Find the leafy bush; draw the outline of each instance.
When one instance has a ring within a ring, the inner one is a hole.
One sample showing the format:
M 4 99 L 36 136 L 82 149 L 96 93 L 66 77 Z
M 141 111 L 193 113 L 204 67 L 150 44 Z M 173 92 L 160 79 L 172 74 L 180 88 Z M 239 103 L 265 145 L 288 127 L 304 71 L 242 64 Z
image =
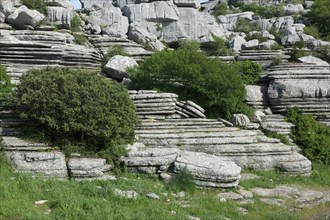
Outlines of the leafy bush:
M 263 132 L 267 137 L 279 139 L 282 143 L 287 145 L 291 145 L 291 144 L 287 136 L 283 134 L 281 134 L 271 131 L 264 129 L 262 129 Z
M 0 65 L 0 104 L 7 101 L 7 99 L 9 95 L 12 91 L 13 86 L 12 85 L 9 77 L 6 72 L 6 68 L 4 66 Z
M 245 32 L 243 33 L 247 34 L 252 31 L 256 31 L 260 29 L 259 28 L 258 25 L 254 22 L 249 21 L 245 19 L 239 18 L 237 21 L 235 31 L 238 32 Z
M 74 40 L 75 43 L 80 45 L 84 45 L 87 41 L 87 38 L 82 34 L 73 34 Z
M 201 51 L 186 49 L 190 47 L 186 47 L 175 50 L 155 52 L 151 57 L 144 60 L 140 66 L 130 70 L 131 78 L 133 82 L 132 87 L 135 89 L 155 89 L 166 92 L 172 92 L 178 94 L 181 99 L 185 100 L 189 99 L 194 101 L 205 108 L 208 115 L 214 117 L 222 116 L 220 117 L 230 118 L 233 113 L 239 112 L 249 114 L 247 105 L 244 102 L 246 93 L 243 82 L 236 66 L 222 63 L 217 59 L 208 59 L 205 53 Z
M 319 47 L 314 53 L 314 55 L 323 60 L 329 63 L 330 63 L 330 46 L 328 45 L 323 45 Z
M 258 43 L 261 43 L 265 42 L 269 39 L 267 37 L 263 37 L 261 33 L 255 33 L 253 34 L 248 34 L 246 38 L 244 39 L 247 41 L 253 40 L 256 39 L 260 42 Z
M 30 9 L 34 10 L 34 9 L 38 11 L 43 14 L 46 14 L 47 12 L 47 5 L 45 0 L 20 0 L 21 4 L 25 5 Z
M 43 134 L 44 138 L 52 143 L 62 146 L 73 145 L 81 147 L 81 151 L 92 152 L 102 154 L 107 153 L 107 159 L 115 163 L 118 162 L 118 158 L 124 151 L 122 145 L 133 141 L 134 137 L 134 127 L 138 122 L 135 112 L 135 109 L 126 89 L 120 84 L 108 80 L 86 70 L 76 70 L 60 68 L 53 68 L 47 67 L 46 69 L 36 70 L 31 70 L 21 78 L 21 84 L 17 86 L 17 91 L 15 95 L 15 102 L 21 117 L 26 120 L 31 121 L 32 126 L 28 131 L 27 135 L 38 134 Z
M 266 19 L 276 17 L 280 17 L 285 16 L 285 13 L 282 5 L 271 5 L 273 6 L 262 7 L 259 12 L 259 15 Z
M 249 85 L 247 84 L 251 85 L 255 84 L 261 79 L 262 67 L 258 64 L 254 62 L 247 60 L 245 61 L 236 62 L 235 65 L 238 69 L 238 70 L 241 75 L 242 81 L 243 79 L 244 84 Z
M 290 52 L 290 57 L 289 61 L 293 61 L 293 62 L 298 60 L 298 58 L 303 57 L 307 55 L 304 49 L 302 49 L 307 47 L 307 46 L 305 42 L 303 41 L 299 41 L 295 42 L 293 46 L 293 50 L 291 51 Z
M 210 42 L 208 48 L 206 48 L 210 51 L 208 51 L 208 55 L 221 56 L 226 56 L 233 55 L 233 51 L 230 49 L 229 48 L 227 43 L 222 39 L 213 34 L 212 35 L 214 41 Z
M 70 30 L 73 32 L 77 32 L 81 31 L 80 26 L 82 21 L 81 20 L 79 16 L 78 15 L 74 15 L 70 22 Z
M 184 168 L 177 174 L 173 176 L 170 180 L 167 187 L 175 192 L 183 191 L 187 192 L 192 193 L 195 191 L 196 185 L 195 187 L 195 182 L 193 181 L 193 177 L 190 171 L 186 168 Z
M 287 113 L 287 120 L 297 125 L 293 129 L 291 134 L 291 138 L 302 148 L 303 154 L 311 160 L 315 162 L 320 162 L 327 165 L 330 165 L 330 128 L 317 121 L 313 116 L 303 114 L 299 109 L 295 108 L 290 108 Z
M 229 11 L 227 3 L 222 3 L 218 4 L 215 8 L 215 9 L 213 13 L 214 16 L 225 15 L 229 13 Z
M 311 19 L 311 23 L 317 27 L 319 31 L 321 37 L 325 40 L 330 40 L 330 12 L 329 1 L 327 0 L 316 0 L 312 6 L 311 8 L 311 12 L 309 14 L 309 18 Z

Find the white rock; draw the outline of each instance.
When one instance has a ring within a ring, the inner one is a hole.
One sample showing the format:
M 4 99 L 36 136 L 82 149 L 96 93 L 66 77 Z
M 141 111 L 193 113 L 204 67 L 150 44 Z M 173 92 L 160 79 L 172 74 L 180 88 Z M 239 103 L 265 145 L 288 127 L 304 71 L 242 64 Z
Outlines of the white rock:
M 288 4 L 288 5 L 284 7 L 284 10 L 287 15 L 290 15 L 299 13 L 305 10 L 304 9 L 304 8 L 302 4 L 298 4 L 294 5 L 292 4 Z
M 18 8 L 18 9 L 14 11 L 15 12 L 7 17 L 7 22 L 17 28 L 23 28 L 27 25 L 29 25 L 33 27 L 34 29 L 45 17 L 45 16 L 36 10 L 32 10 L 28 9 L 25 5 L 23 5 Z
M 116 55 L 109 59 L 109 60 L 105 66 L 104 65 L 104 70 L 107 74 L 109 76 L 114 79 L 119 80 L 123 80 L 123 78 L 129 77 L 129 75 L 126 71 L 127 68 L 131 67 L 138 66 L 138 65 L 134 58 L 129 57 L 120 55 Z
M 118 189 L 114 189 L 116 190 L 114 192 L 116 196 L 129 199 L 137 199 L 138 195 L 138 193 L 132 190 L 128 190 L 126 191 Z
M 322 60 L 319 58 L 312 56 L 304 56 L 306 57 L 302 57 L 298 58 L 299 61 L 303 63 L 310 64 L 314 64 L 322 66 L 329 66 L 329 62 L 328 64 L 327 62 Z
M 230 45 L 230 49 L 231 48 L 235 51 L 240 51 L 242 48 L 242 46 L 246 41 L 243 37 L 237 36 L 235 37 L 231 40 L 229 44 Z

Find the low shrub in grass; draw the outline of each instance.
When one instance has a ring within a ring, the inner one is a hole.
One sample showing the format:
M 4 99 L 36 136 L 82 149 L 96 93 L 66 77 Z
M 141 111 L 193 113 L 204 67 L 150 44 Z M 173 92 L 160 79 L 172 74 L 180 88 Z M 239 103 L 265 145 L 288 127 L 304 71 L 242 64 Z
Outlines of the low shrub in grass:
M 25 5 L 30 9 L 34 10 L 34 9 L 38 11 L 43 14 L 46 14 L 47 12 L 47 5 L 45 0 L 20 0 L 20 2 L 24 5 Z
M 0 104 L 5 102 L 8 101 L 8 96 L 11 94 L 12 90 L 13 87 L 11 83 L 10 78 L 7 74 L 6 69 L 4 66 L 0 65 Z
M 184 47 L 180 47 L 176 50 L 156 52 L 149 58 L 145 59 L 138 68 L 130 69 L 130 73 L 132 81 L 132 88 L 137 89 L 154 89 L 165 92 L 172 92 L 178 94 L 181 99 L 186 100 L 192 100 L 206 109 L 206 113 L 212 117 L 216 117 L 221 116 L 229 119 L 233 113 L 246 113 L 249 109 L 244 102 L 246 93 L 243 81 L 237 67 L 231 64 L 225 64 L 216 59 L 209 59 L 206 54 L 200 51 L 191 49 L 190 45 Z
M 186 168 L 185 168 L 181 170 L 180 173 L 174 175 L 170 180 L 168 184 L 168 188 L 175 192 L 184 191 L 189 193 L 193 193 L 195 191 L 196 185 L 195 187 L 195 182 L 193 181 L 193 177 L 190 171 Z
M 299 109 L 295 108 L 290 108 L 287 113 L 287 119 L 296 125 L 292 130 L 291 137 L 295 142 L 302 150 L 304 155 L 314 162 L 319 162 L 330 166 L 330 128 L 319 122 L 312 116 L 303 114 Z
M 32 70 L 23 76 L 15 94 L 15 102 L 21 117 L 26 120 L 31 121 L 32 127 L 28 129 L 28 135 L 37 134 L 52 143 L 62 146 L 70 145 L 79 146 L 82 152 L 92 152 L 105 155 L 110 162 L 117 162 L 118 157 L 124 152 L 123 145 L 133 141 L 134 137 L 134 127 L 138 122 L 134 106 L 130 98 L 126 89 L 122 85 L 99 76 L 92 72 L 85 70 L 75 70 L 64 68 L 53 68 L 47 67 L 46 69 L 36 70 Z

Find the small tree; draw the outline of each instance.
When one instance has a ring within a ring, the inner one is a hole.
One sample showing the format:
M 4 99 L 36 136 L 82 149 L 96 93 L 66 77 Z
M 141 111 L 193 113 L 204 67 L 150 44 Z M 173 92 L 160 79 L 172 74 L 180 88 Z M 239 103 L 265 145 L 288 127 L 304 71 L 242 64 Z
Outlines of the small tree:
M 32 127 L 28 130 L 34 133 L 43 133 L 45 138 L 52 143 L 62 146 L 71 145 L 76 145 L 80 147 L 81 151 L 98 153 L 107 152 L 107 159 L 111 160 L 115 163 L 118 162 L 118 158 L 124 151 L 123 145 L 132 142 L 134 138 L 134 127 L 138 122 L 134 106 L 130 98 L 126 89 L 120 84 L 108 80 L 86 70 L 77 70 L 58 68 L 49 68 L 38 70 L 31 70 L 21 78 L 21 83 L 17 88 L 15 101 L 17 105 L 19 114 L 23 119 L 31 121 Z

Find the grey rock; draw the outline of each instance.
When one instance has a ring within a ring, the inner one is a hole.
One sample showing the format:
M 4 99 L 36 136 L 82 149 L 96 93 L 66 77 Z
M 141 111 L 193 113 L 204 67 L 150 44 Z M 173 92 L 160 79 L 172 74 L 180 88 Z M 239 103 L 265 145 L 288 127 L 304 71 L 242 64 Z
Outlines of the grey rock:
M 227 200 L 242 200 L 243 198 L 243 196 L 237 193 L 231 191 L 229 192 L 225 192 L 217 194 L 217 198 L 219 199 L 223 198 Z
M 249 210 L 245 208 L 241 207 L 239 207 L 237 208 L 239 212 L 240 212 L 244 215 L 248 214 Z
M 128 190 L 126 191 L 118 189 L 115 189 L 114 193 L 115 195 L 116 196 L 128 199 L 137 199 L 138 195 L 138 193 L 132 190 Z
M 314 1 L 304 1 L 303 6 L 306 8 L 310 8 L 314 3 Z
M 288 15 L 296 14 L 301 12 L 304 11 L 304 8 L 302 4 L 298 4 L 294 5 L 293 4 L 289 4 L 285 6 L 284 9 L 285 13 Z
M 313 64 L 321 66 L 330 66 L 330 64 L 325 61 L 321 60 L 322 59 L 312 56 L 304 56 L 306 57 L 302 57 L 298 58 L 299 61 L 303 63 L 309 64 Z
M 161 173 L 160 176 L 161 179 L 166 182 L 169 182 L 172 176 L 166 173 Z
M 1 148 L 8 151 L 45 151 L 53 149 L 47 145 L 43 143 L 38 143 L 30 141 L 25 140 L 20 138 L 8 136 L 0 138 L 2 139 L 0 143 Z
M 193 176 L 195 183 L 200 186 L 215 187 L 233 187 L 237 186 L 240 176 L 240 172 L 241 170 L 235 163 L 220 157 L 215 156 L 206 154 L 205 153 L 189 152 L 180 152 L 180 155 L 177 159 L 174 164 L 174 172 L 178 173 L 185 168 L 190 171 Z
M 47 14 L 46 18 L 47 24 L 51 25 L 55 25 L 62 28 L 69 28 L 71 24 L 70 25 L 71 20 L 75 14 L 73 5 L 72 4 L 69 0 L 51 0 L 46 2 L 48 6 L 47 9 Z
M 232 117 L 232 122 L 234 126 L 242 127 L 246 127 L 249 123 L 250 125 L 250 121 L 249 119 L 246 115 L 242 114 L 234 114 Z
M 269 198 L 260 198 L 260 201 L 267 204 L 271 205 L 280 206 L 284 205 L 285 201 L 283 199 Z
M 127 68 L 131 67 L 138 66 L 137 62 L 132 58 L 130 57 L 118 55 L 116 55 L 109 59 L 109 60 L 105 66 L 104 65 L 104 70 L 107 74 L 109 76 L 114 79 L 119 80 L 123 80 L 123 78 L 129 77 L 129 75 L 126 71 Z
M 93 34 L 100 34 L 102 30 L 100 26 L 98 24 L 94 24 L 91 26 L 91 30 Z
M 6 19 L 9 15 L 13 13 L 16 8 L 12 7 L 15 5 L 13 5 L 13 1 L 11 0 L 2 0 L 0 3 L 0 23 L 4 23 Z
M 23 5 L 16 9 L 13 14 L 9 15 L 7 18 L 7 22 L 17 28 L 24 28 L 25 25 L 29 25 L 33 27 L 34 29 L 45 17 L 45 16 L 37 11 L 38 10 L 31 10 L 26 7 L 26 6 Z
M 252 188 L 251 191 L 256 194 L 262 197 L 282 197 L 291 199 L 295 199 L 300 197 L 301 193 L 297 188 L 292 187 L 284 185 L 280 185 L 275 188 L 271 189 L 257 188 Z
M 179 7 L 188 7 L 199 8 L 200 6 L 200 2 L 196 0 L 174 0 L 174 4 L 178 6 Z
M 288 46 L 292 46 L 295 43 L 301 40 L 300 39 L 300 38 L 298 34 L 289 34 L 291 35 L 286 35 L 281 37 L 281 41 L 282 45 Z
M 272 110 L 268 107 L 268 108 L 264 110 L 264 113 L 267 115 L 269 115 L 273 114 Z
M 238 189 L 238 193 L 244 197 L 244 199 L 249 199 L 253 198 L 253 193 L 250 191 L 242 189 Z
M 70 174 L 71 177 L 80 178 L 100 177 L 104 175 L 103 171 L 105 170 L 105 164 L 106 160 L 104 159 L 82 158 L 70 158 L 68 162 L 68 167 Z
M 258 48 L 261 50 L 270 50 L 273 46 L 277 45 L 277 42 L 273 40 L 268 40 L 268 41 L 260 43 L 259 42 Z
M 200 220 L 200 218 L 192 216 L 190 216 L 190 215 L 185 218 L 188 220 Z
M 242 43 L 242 48 L 245 49 L 252 49 L 256 48 L 259 44 L 259 40 L 256 39 L 248 41 L 243 44 Z
M 242 48 L 242 46 L 246 41 L 243 37 L 237 36 L 235 37 L 229 42 L 230 48 L 234 50 L 235 51 L 240 51 Z
M 262 111 L 258 110 L 257 111 L 256 110 L 252 116 L 251 121 L 254 122 L 258 122 L 258 123 L 262 122 L 262 120 L 265 116 L 265 115 Z
M 149 198 L 159 200 L 160 198 L 157 194 L 153 193 L 148 193 L 146 196 Z
M 64 178 L 68 177 L 67 169 L 64 155 L 60 152 L 55 151 L 45 152 L 30 152 L 14 151 L 10 151 L 6 153 L 6 154 L 16 170 L 24 172 L 28 172 L 34 174 L 41 175 L 47 177 Z

